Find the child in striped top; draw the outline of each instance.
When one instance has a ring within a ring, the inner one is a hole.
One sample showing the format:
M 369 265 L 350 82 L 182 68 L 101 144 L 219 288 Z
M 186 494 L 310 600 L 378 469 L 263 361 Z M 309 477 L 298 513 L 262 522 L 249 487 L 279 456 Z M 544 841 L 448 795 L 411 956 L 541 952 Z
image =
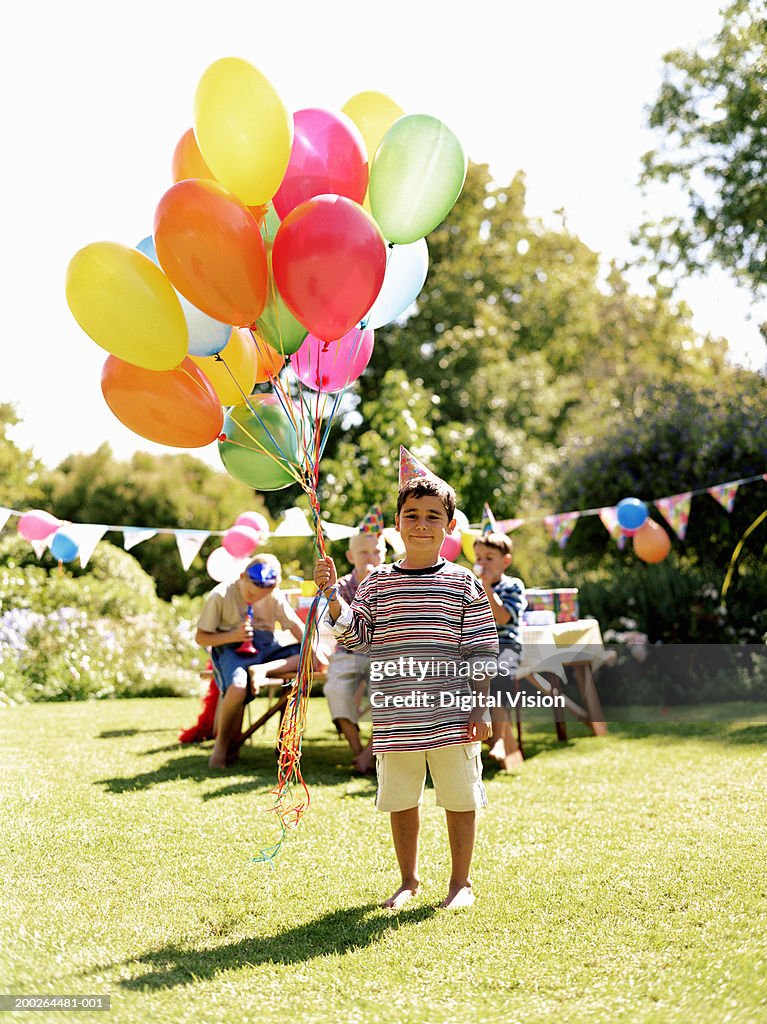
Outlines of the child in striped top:
M 359 586 L 351 608 L 339 599 L 336 568 L 331 557 L 318 560 L 313 579 L 326 597 L 337 640 L 350 650 L 370 655 L 371 663 L 371 709 L 378 778 L 377 809 L 390 812 L 395 851 L 401 874 L 401 885 L 383 905 L 396 911 L 418 891 L 418 844 L 421 803 L 427 767 L 433 781 L 438 805 L 445 808 L 452 861 L 451 878 L 443 907 L 469 907 L 474 900 L 470 875 L 478 809 L 487 803 L 481 779 L 481 741 L 491 733 L 487 704 L 488 679 L 497 671 L 498 635 L 487 597 L 474 574 L 439 557 L 446 535 L 454 529 L 455 494 L 446 483 L 428 474 L 405 483 L 398 496 L 396 523 L 406 550 L 401 562 L 375 567 Z

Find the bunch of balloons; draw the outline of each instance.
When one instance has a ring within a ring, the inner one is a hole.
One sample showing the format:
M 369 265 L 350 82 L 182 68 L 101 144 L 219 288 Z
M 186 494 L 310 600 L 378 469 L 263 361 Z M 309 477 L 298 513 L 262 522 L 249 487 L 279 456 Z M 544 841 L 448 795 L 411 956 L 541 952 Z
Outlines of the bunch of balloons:
M 375 330 L 404 314 L 421 292 L 429 266 L 425 237 L 449 212 L 462 190 L 467 164 L 460 142 L 445 124 L 426 114 L 406 115 L 394 101 L 379 92 L 358 92 L 338 111 L 311 107 L 289 114 L 271 83 L 249 61 L 225 57 L 206 68 L 198 84 L 194 101 L 194 125 L 179 139 L 172 156 L 173 185 L 159 198 L 152 233 L 134 248 L 113 242 L 94 242 L 75 254 L 67 270 L 66 293 L 70 309 L 85 332 L 109 353 L 102 374 L 102 394 L 113 413 L 136 434 L 169 446 L 200 447 L 219 439 L 222 462 L 232 476 L 259 490 L 279 489 L 298 481 L 308 494 L 316 490 L 317 469 L 325 432 L 318 424 L 336 411 L 340 393 L 362 374 L 373 353 Z M 274 395 L 253 394 L 257 384 L 271 384 Z M 281 372 L 290 363 L 292 376 Z
M 651 519 L 646 503 L 636 497 L 628 497 L 621 500 L 615 507 L 619 526 L 624 534 L 631 537 L 635 553 L 642 560 L 648 563 L 657 563 L 664 560 L 670 552 L 671 542 L 668 534 L 662 526 Z
M 245 512 L 238 516 L 234 524 L 224 532 L 221 546 L 212 551 L 206 560 L 206 568 L 210 577 L 217 582 L 232 583 L 244 570 L 253 554 L 268 536 L 270 531 L 268 522 L 262 514 L 257 512 Z
M 40 544 L 41 548 L 48 547 L 55 559 L 61 563 L 68 563 L 74 561 L 79 553 L 79 544 L 67 531 L 67 525 L 49 512 L 39 509 L 31 509 L 20 516 L 17 529 L 20 536 L 34 545 Z

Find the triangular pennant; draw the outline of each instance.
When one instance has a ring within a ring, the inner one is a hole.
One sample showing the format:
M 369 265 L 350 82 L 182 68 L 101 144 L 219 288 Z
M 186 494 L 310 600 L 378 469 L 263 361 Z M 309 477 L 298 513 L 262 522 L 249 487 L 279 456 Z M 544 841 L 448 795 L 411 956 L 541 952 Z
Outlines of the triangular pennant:
M 732 482 L 714 486 L 707 489 L 709 494 L 722 505 L 728 513 L 731 513 L 736 495 L 739 487 L 739 482 Z
M 369 534 L 378 534 L 382 533 L 384 526 L 383 513 L 380 505 L 372 505 L 369 509 L 359 526 L 358 532 Z
M 0 530 L 2 530 L 7 522 L 11 514 L 12 510 L 5 508 L 0 508 Z
M 50 546 L 49 541 L 53 539 L 53 534 L 45 540 L 32 540 L 28 543 L 32 544 L 32 548 L 37 558 L 42 558 L 43 556 Z
M 270 535 L 278 537 L 309 537 L 315 535 L 303 510 L 297 507 L 293 507 L 286 510 L 282 521 Z
M 359 534 L 358 528 L 321 520 L 322 529 L 328 540 L 333 541 L 348 539 Z
M 655 506 L 663 516 L 680 540 L 684 540 L 688 524 L 692 492 L 684 492 L 679 494 L 655 500 Z
M 435 477 L 435 475 L 403 446 L 400 446 L 399 477 L 399 490 L 401 491 L 405 485 L 416 479 L 426 477 Z
M 208 531 L 188 530 L 190 531 L 174 531 L 177 546 L 178 550 L 184 570 L 188 571 L 192 563 L 203 545 L 210 535 Z
M 389 544 L 395 554 L 399 556 L 405 553 L 405 548 L 399 533 L 395 528 L 385 528 L 383 531 L 384 540 Z
M 601 507 L 598 513 L 602 523 L 611 537 L 616 543 L 619 549 L 623 551 L 626 541 L 626 536 L 623 532 L 618 521 L 616 506 Z
M 511 532 L 525 523 L 525 519 L 519 518 L 511 518 L 513 519 L 496 520 L 495 525 L 495 532 L 498 532 L 506 534 Z
M 482 535 L 489 533 L 493 533 L 498 532 L 497 523 L 488 503 L 486 502 L 483 506 L 482 521 L 481 519 L 480 531 Z
M 108 526 L 97 524 L 77 524 L 69 525 L 67 532 L 70 538 L 77 544 L 81 568 L 85 568 L 99 542 L 108 530 Z
M 124 546 L 125 550 L 129 550 L 141 543 L 157 535 L 157 530 L 149 528 L 142 528 L 126 527 L 122 529 L 124 537 Z
M 564 548 L 572 533 L 580 514 L 578 511 L 549 515 L 544 518 L 544 522 L 550 533 L 552 539 L 558 544 L 560 548 Z

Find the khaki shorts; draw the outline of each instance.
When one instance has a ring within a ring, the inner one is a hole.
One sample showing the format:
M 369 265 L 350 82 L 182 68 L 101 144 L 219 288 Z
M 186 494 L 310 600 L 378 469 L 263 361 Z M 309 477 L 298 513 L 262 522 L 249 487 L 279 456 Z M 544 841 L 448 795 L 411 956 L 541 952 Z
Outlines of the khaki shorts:
M 453 811 L 471 811 L 486 806 L 487 799 L 482 779 L 481 742 L 471 742 L 440 747 L 422 751 L 391 751 L 377 755 L 376 762 L 378 781 L 376 808 L 383 812 L 401 811 L 420 805 L 423 797 L 427 765 L 434 786 L 437 806 Z
M 370 662 L 367 657 L 353 654 L 338 649 L 330 658 L 326 681 L 323 688 L 323 693 L 327 700 L 332 720 L 336 722 L 340 719 L 347 719 L 356 724 L 364 716 L 368 706 L 367 691 L 369 687 Z

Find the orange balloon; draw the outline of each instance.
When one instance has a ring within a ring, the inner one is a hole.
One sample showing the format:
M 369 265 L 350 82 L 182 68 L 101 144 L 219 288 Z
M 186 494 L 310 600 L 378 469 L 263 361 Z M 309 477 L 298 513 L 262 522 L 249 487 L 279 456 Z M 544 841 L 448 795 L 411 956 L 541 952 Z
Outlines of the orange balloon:
M 651 564 L 663 561 L 671 551 L 671 540 L 665 529 L 659 524 L 653 520 L 648 518 L 633 536 L 633 545 L 635 552 L 640 559 Z
M 176 289 L 196 307 L 222 323 L 248 326 L 257 320 L 265 307 L 268 285 L 267 257 L 259 226 L 247 207 L 217 182 L 188 178 L 173 185 L 162 197 L 155 213 L 154 236 L 157 255 L 162 268 Z
M 112 412 L 127 427 L 142 437 L 168 446 L 190 448 L 205 446 L 215 440 L 221 432 L 223 424 L 223 410 L 213 387 L 201 371 L 187 356 L 177 368 L 165 371 L 152 371 L 130 364 L 110 355 L 104 364 L 101 381 L 102 393 Z
M 172 176 L 174 182 L 195 178 L 199 179 L 216 180 L 201 154 L 192 128 L 189 128 L 182 136 L 176 146 L 172 160 Z
M 256 383 L 263 383 L 278 375 L 285 362 L 284 356 L 267 343 L 260 334 L 255 333 L 255 337 L 251 336 L 250 331 L 241 330 L 241 334 L 246 335 L 256 350 Z
M 239 405 L 252 393 L 257 371 L 257 352 L 250 333 L 247 329 L 234 329 L 227 344 L 218 356 L 190 357 L 200 368 L 213 386 L 223 406 Z

